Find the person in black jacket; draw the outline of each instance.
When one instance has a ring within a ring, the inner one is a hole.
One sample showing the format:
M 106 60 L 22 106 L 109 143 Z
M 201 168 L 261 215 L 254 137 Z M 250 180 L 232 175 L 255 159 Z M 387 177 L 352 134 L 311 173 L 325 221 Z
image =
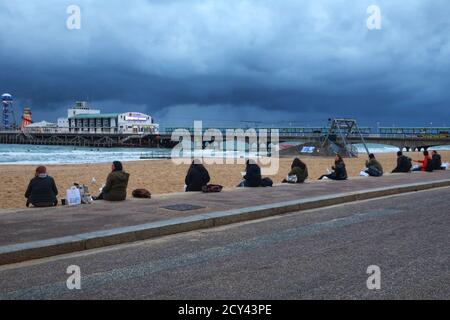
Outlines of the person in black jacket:
M 48 207 L 57 205 L 57 199 L 58 191 L 55 182 L 53 178 L 47 175 L 46 167 L 40 165 L 36 170 L 34 178 L 30 182 L 26 191 L 25 196 L 27 199 L 26 205 L 28 208 L 30 204 L 36 207 Z
M 193 160 L 191 165 L 188 171 L 187 175 L 185 179 L 186 188 L 186 192 L 202 191 L 202 187 L 207 185 L 210 180 L 209 174 L 206 168 L 198 161 Z
M 433 170 L 443 170 L 446 168 L 442 167 L 442 162 L 441 155 L 438 154 L 436 150 L 432 151 L 432 166 Z
M 345 164 L 342 158 L 339 154 L 336 154 L 334 167 L 332 167 L 333 171 L 332 173 L 325 175 L 323 175 L 318 179 L 321 180 L 325 177 L 332 180 L 346 180 L 347 178 L 347 173 Z
M 244 181 L 238 186 L 243 187 L 260 187 L 261 185 L 262 180 L 261 171 L 260 167 L 255 163 L 253 161 L 247 160 L 246 165 L 246 171 L 245 169 L 246 174 L 244 176 Z
M 396 168 L 391 172 L 394 173 L 409 173 L 412 167 L 412 160 L 409 158 L 403 155 L 402 151 L 398 151 L 397 154 L 397 164 Z
M 288 173 L 288 177 L 292 177 L 295 176 L 296 178 L 296 182 L 294 183 L 302 183 L 307 179 L 308 175 L 308 170 L 306 164 L 298 158 L 295 158 L 291 166 L 291 171 Z M 295 182 L 290 182 L 286 179 L 285 179 L 281 182 L 284 183 L 293 183 Z

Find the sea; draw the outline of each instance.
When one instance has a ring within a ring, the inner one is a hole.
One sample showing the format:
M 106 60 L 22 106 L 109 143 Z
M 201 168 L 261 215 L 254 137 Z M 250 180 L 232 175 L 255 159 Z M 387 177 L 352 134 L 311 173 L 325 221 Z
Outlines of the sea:
M 153 152 L 170 155 L 171 150 L 167 149 L 145 148 L 102 148 L 84 147 L 62 146 L 20 145 L 0 144 L 0 165 L 13 164 L 28 164 L 32 165 L 43 164 L 65 164 L 106 163 L 114 161 L 136 161 L 140 160 L 141 155 Z M 393 153 L 398 151 L 398 148 L 390 146 L 375 144 L 367 144 L 369 151 L 375 153 Z M 450 145 L 432 148 L 438 150 L 450 150 Z M 365 153 L 363 146 L 357 144 L 355 145 L 360 153 Z M 225 156 L 236 156 L 235 152 L 225 154 Z
M 102 148 L 84 147 L 62 146 L 34 145 L 22 145 L 0 144 L 0 164 L 28 164 L 32 165 L 43 164 L 70 164 L 93 163 L 105 163 L 115 161 L 131 161 L 140 160 L 141 154 L 151 149 L 135 148 Z M 159 150 L 163 151 L 163 149 L 152 149 L 153 150 Z

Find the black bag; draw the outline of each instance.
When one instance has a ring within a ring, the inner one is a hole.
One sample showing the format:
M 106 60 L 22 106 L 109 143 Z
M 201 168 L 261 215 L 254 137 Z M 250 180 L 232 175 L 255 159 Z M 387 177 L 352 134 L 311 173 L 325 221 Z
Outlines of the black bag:
M 222 191 L 223 187 L 224 186 L 218 185 L 210 184 L 202 187 L 202 192 L 205 193 L 217 193 Z
M 271 187 L 273 186 L 273 182 L 270 178 L 266 177 L 267 178 L 263 178 L 261 181 L 261 187 Z
M 412 164 L 412 159 L 408 157 L 405 159 L 407 160 L 406 165 L 407 170 L 410 171 L 413 165 Z
M 132 196 L 135 198 L 143 198 L 150 199 L 151 197 L 151 193 L 146 189 L 137 189 L 132 192 Z
M 367 174 L 368 172 L 369 176 L 376 177 L 380 177 L 382 176 L 382 172 L 376 168 L 372 166 L 370 166 L 367 171 Z

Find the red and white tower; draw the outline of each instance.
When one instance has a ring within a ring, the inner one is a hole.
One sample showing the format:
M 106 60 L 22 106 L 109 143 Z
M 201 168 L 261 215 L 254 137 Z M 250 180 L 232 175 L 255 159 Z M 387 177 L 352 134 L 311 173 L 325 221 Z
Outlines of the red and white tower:
M 24 107 L 20 129 L 24 129 L 27 126 L 31 124 L 32 124 L 32 116 L 31 109 L 28 107 Z

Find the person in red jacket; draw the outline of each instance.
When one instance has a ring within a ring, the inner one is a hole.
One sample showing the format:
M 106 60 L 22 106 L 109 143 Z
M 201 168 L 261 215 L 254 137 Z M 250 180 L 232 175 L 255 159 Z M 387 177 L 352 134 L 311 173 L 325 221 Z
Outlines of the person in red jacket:
M 418 169 L 412 170 L 415 171 L 427 171 L 430 161 L 431 163 L 431 158 L 428 151 L 424 151 L 423 153 L 424 157 L 424 160 L 414 160 L 414 161 L 422 164 Z

